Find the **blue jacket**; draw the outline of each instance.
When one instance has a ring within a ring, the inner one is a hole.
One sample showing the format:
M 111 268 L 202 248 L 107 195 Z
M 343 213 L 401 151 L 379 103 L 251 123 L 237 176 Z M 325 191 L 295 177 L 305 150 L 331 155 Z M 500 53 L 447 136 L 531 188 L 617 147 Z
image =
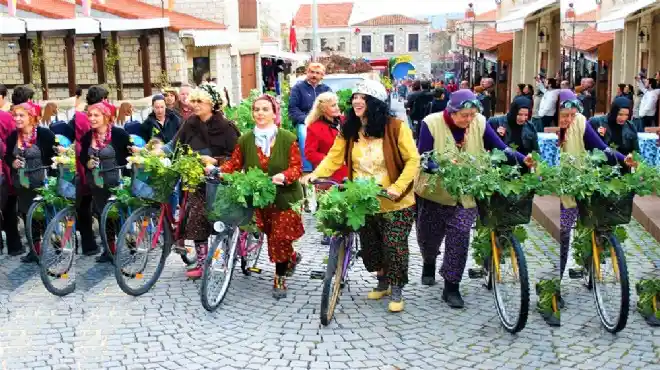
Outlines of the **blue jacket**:
M 331 91 L 330 87 L 322 83 L 313 88 L 305 79 L 295 84 L 291 90 L 288 109 L 288 114 L 293 123 L 299 125 L 303 125 L 306 117 L 311 110 L 316 97 L 322 93 Z

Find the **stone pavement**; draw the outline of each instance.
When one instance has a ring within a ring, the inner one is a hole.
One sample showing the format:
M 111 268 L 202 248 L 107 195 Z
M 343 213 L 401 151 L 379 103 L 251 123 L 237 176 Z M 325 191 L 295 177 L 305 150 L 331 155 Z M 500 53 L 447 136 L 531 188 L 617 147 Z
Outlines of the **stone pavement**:
M 514 336 L 502 330 L 496 315 L 492 296 L 482 285 L 482 280 L 465 279 L 462 287 L 467 309 L 451 311 L 441 300 L 442 285 L 427 287 L 420 284 L 421 260 L 414 233 L 411 237 L 410 284 L 405 288 L 406 310 L 399 314 L 388 313 L 386 301 L 367 301 L 365 297 L 376 281 L 358 262 L 351 276 L 350 291 L 344 291 L 334 322 L 321 328 L 318 316 L 321 281 L 309 279 L 310 271 L 320 269 L 328 248 L 319 245 L 320 235 L 313 229 L 314 220 L 305 216 L 307 233 L 298 246 L 305 257 L 295 276 L 289 282 L 289 297 L 277 303 L 271 297 L 273 268 L 264 255 L 260 264 L 265 272 L 249 277 L 236 273 L 228 295 L 218 312 L 208 313 L 202 308 L 198 294 L 199 284 L 184 280 L 184 267 L 176 254 L 170 257 L 162 277 L 152 291 L 138 298 L 127 296 L 119 289 L 109 266 L 95 264 L 91 257 L 78 257 L 77 262 L 77 291 L 64 298 L 53 297 L 44 289 L 35 266 L 21 265 L 17 258 L 0 257 L 0 361 L 3 369 L 92 369 L 107 368 L 130 369 L 317 369 L 455 369 L 522 368 L 547 369 L 571 367 L 588 365 L 599 359 L 608 361 L 613 368 L 657 368 L 658 339 L 633 313 L 628 328 L 616 337 L 602 333 L 595 315 L 570 315 L 576 293 L 568 293 L 567 326 L 554 330 L 547 327 L 535 311 L 531 310 L 526 329 Z M 528 228 L 531 237 L 525 247 L 532 287 L 539 276 L 548 277 L 555 271 L 557 250 L 553 240 L 534 222 Z M 583 307 L 592 307 L 591 298 L 583 292 Z M 537 299 L 532 288 L 530 305 L 535 305 Z

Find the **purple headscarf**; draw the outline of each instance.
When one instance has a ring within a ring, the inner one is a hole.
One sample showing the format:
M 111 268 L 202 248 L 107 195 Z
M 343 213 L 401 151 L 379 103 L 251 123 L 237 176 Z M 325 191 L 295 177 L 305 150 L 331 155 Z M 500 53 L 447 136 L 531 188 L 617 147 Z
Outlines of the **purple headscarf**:
M 464 108 L 463 105 L 466 101 L 476 101 L 477 99 L 476 95 L 468 89 L 462 89 L 451 93 L 449 102 L 448 103 L 446 109 L 449 113 L 454 113 Z
M 569 89 L 561 89 L 559 93 L 559 109 L 572 108 L 576 108 L 581 114 L 582 110 L 582 105 L 573 91 Z

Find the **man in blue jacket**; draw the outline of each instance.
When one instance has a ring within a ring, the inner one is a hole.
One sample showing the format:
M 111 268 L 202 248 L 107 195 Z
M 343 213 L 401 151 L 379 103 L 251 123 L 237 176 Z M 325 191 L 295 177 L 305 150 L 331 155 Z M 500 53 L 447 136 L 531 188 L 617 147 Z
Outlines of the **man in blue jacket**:
M 299 145 L 303 160 L 303 172 L 311 172 L 313 169 L 312 165 L 304 156 L 304 147 L 306 136 L 306 132 L 305 119 L 312 108 L 315 100 L 317 96 L 325 92 L 331 91 L 330 87 L 321 82 L 325 74 L 325 66 L 319 63 L 309 63 L 306 73 L 306 79 L 295 84 L 291 90 L 288 111 L 289 117 L 297 129 L 298 139 Z

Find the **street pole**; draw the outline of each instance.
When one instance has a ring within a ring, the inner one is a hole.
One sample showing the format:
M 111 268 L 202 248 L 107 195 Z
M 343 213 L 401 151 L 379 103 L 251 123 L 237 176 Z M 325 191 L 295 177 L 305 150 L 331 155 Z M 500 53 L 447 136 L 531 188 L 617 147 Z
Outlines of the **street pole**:
M 318 17 L 317 0 L 313 0 L 312 7 L 312 23 L 313 27 L 312 44 L 312 59 L 313 61 L 317 61 L 317 47 L 318 25 Z
M 474 40 L 475 34 L 475 17 L 473 17 L 472 22 L 472 36 L 471 34 L 472 40 L 471 57 L 470 66 L 471 64 L 470 71 L 471 87 L 474 87 L 475 83 L 475 78 L 476 60 L 475 39 Z
M 572 83 L 574 87 L 576 84 L 576 75 L 575 77 L 576 69 L 577 55 L 577 51 L 575 47 L 575 18 L 573 18 L 572 27 L 572 41 L 573 55 L 572 66 L 573 64 L 572 73 Z

